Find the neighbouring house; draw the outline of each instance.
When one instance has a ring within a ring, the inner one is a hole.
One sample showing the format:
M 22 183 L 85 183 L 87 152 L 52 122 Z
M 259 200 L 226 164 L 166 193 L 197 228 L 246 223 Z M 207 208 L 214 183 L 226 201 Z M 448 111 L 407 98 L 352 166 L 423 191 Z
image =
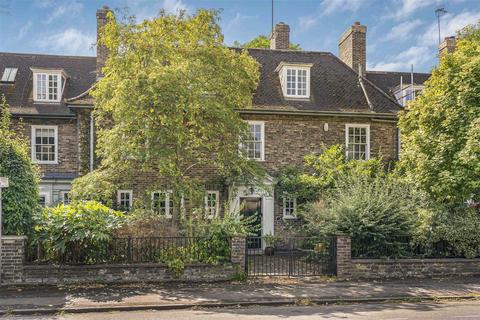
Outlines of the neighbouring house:
M 306 154 L 320 151 L 323 145 L 342 144 L 346 146 L 346 157 L 352 159 L 366 159 L 380 155 L 386 159 L 397 159 L 399 151 L 399 133 L 397 127 L 397 114 L 405 103 L 420 91 L 430 74 L 366 71 L 366 27 L 356 22 L 340 37 L 338 57 L 329 52 L 298 51 L 288 50 L 290 28 L 282 22 L 274 27 L 270 49 L 249 49 L 249 54 L 260 63 L 260 80 L 253 98 L 253 108 L 237 110 L 250 125 L 252 139 L 247 143 L 248 155 L 263 164 L 272 178 L 285 165 L 300 164 Z M 88 57 L 9 53 L 0 53 L 0 93 L 5 95 L 18 130 L 30 138 L 32 161 L 40 165 L 42 177 L 39 193 L 43 206 L 67 201 L 72 180 L 94 169 L 96 165 L 95 152 L 95 124 L 91 113 L 95 103 L 88 93 L 99 77 L 108 53 L 105 47 L 97 46 L 97 57 Z M 285 225 L 296 218 L 296 199 L 283 197 L 273 189 L 266 191 L 254 186 L 236 186 L 232 194 L 228 195 L 228 188 L 223 181 L 216 180 L 215 173 L 206 169 L 197 173 L 205 178 L 206 187 L 205 206 L 212 215 L 221 214 L 220 204 L 229 198 L 234 208 L 244 203 L 245 214 L 254 211 L 260 212 L 261 234 L 283 232 Z M 126 180 L 117 194 L 117 204 L 123 207 L 130 207 L 135 199 L 145 196 L 151 200 L 159 214 L 169 216 L 171 205 L 167 181 L 164 189 L 152 192 L 147 187 L 155 176 L 140 174 Z M 107 6 L 97 11 L 97 32 L 106 22 Z M 441 46 L 441 50 L 451 50 L 451 38 L 447 38 L 449 43 Z

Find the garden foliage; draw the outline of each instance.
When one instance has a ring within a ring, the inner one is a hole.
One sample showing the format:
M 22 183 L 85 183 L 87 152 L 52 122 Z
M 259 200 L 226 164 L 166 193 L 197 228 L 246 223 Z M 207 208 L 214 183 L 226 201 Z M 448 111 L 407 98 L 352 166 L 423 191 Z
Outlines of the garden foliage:
M 38 202 L 39 201 L 38 194 L 39 172 L 37 167 L 32 163 L 29 151 L 29 144 L 27 140 L 16 134 L 12 127 L 11 118 L 8 105 L 2 95 L 0 103 L 0 177 L 5 177 L 9 178 L 9 187 L 2 190 L 3 223 L 4 233 L 12 235 L 30 235 L 33 221 L 32 217 L 34 213 L 40 209 Z

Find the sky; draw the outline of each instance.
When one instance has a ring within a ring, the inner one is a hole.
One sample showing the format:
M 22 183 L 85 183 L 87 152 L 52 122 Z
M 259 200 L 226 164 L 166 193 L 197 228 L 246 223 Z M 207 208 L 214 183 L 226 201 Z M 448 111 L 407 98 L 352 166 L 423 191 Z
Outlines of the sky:
M 298 43 L 303 50 L 326 51 L 338 54 L 338 38 L 356 20 L 367 26 L 367 70 L 409 71 L 412 63 L 416 72 L 429 72 L 437 63 L 438 30 L 435 9 L 443 7 L 448 11 L 441 18 L 441 37 L 454 35 L 457 30 L 468 24 L 480 21 L 480 0 L 274 0 L 274 21 L 289 23 L 291 31 L 291 42 Z M 128 9 L 129 13 L 136 16 L 137 20 L 154 18 L 161 8 L 172 14 L 183 9 L 192 14 L 199 8 L 211 8 L 222 9 L 220 22 L 227 46 L 236 41 L 245 42 L 261 34 L 268 35 L 271 29 L 271 0 L 28 0 L 0 0 L 0 52 L 39 53 L 69 55 L 95 55 L 96 24 L 95 11 L 106 4 L 113 9 Z

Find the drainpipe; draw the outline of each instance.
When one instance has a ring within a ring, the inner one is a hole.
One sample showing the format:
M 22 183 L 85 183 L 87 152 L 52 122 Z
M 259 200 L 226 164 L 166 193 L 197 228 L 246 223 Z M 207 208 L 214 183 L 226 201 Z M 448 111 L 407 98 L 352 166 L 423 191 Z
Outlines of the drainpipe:
M 93 110 L 90 114 L 90 156 L 90 172 L 94 170 L 94 129 L 95 131 L 94 123 Z

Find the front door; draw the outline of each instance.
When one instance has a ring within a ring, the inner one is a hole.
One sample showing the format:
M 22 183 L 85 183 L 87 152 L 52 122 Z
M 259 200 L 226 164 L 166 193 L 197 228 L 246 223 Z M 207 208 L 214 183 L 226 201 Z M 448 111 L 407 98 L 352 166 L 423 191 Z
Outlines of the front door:
M 240 198 L 241 212 L 244 217 L 250 217 L 255 216 L 253 221 L 254 231 L 254 236 L 249 238 L 251 239 L 248 244 L 248 248 L 252 249 L 256 249 L 261 248 L 262 243 L 261 239 L 262 233 L 262 199 L 258 197 L 247 197 L 245 198 Z

